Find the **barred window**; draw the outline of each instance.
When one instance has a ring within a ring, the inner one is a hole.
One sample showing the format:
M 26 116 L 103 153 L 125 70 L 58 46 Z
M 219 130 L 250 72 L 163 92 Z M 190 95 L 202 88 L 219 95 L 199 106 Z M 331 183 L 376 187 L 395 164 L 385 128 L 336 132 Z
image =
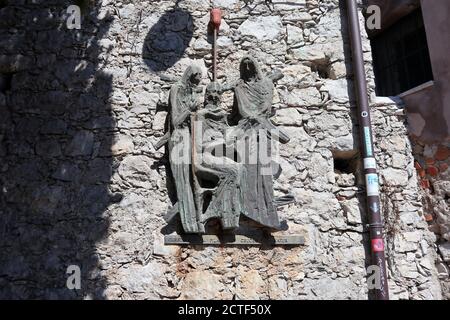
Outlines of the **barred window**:
M 402 18 L 393 25 L 371 39 L 377 95 L 382 96 L 391 96 L 399 94 L 429 81 L 433 79 L 432 70 L 422 13 L 420 8 L 410 14 Z

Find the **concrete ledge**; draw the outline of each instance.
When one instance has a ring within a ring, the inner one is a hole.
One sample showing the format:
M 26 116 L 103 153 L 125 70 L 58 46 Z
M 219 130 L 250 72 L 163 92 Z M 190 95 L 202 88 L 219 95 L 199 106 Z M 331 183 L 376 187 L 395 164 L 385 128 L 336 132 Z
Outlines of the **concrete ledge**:
M 403 98 L 405 97 L 416 93 L 434 86 L 435 82 L 432 80 L 425 83 L 413 88 L 402 93 L 398 95 L 399 97 Z

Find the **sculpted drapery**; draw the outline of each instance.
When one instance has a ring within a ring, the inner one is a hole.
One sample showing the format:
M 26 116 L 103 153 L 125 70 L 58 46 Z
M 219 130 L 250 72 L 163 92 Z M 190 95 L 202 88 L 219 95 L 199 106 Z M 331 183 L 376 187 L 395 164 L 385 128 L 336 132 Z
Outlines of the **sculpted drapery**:
M 194 65 L 188 67 L 180 81 L 172 86 L 169 97 L 170 119 L 170 136 L 168 145 L 169 147 L 170 165 L 175 185 L 178 200 L 176 207 L 180 215 L 183 228 L 186 233 L 197 233 L 204 230 L 199 222 L 197 218 L 192 185 L 192 168 L 191 164 L 192 154 L 191 127 L 191 115 L 198 107 L 196 88 L 200 82 L 202 73 L 200 68 Z
M 240 64 L 240 79 L 235 88 L 235 103 L 234 107 L 240 119 L 237 126 L 243 133 L 242 139 L 245 144 L 244 149 L 245 153 L 244 170 L 242 170 L 241 185 L 244 209 L 243 214 L 265 226 L 275 229 L 279 228 L 279 221 L 274 201 L 273 190 L 273 180 L 271 164 L 271 134 L 276 131 L 274 125 L 267 119 L 271 116 L 274 86 L 271 77 L 263 75 L 256 61 L 249 57 L 245 57 Z

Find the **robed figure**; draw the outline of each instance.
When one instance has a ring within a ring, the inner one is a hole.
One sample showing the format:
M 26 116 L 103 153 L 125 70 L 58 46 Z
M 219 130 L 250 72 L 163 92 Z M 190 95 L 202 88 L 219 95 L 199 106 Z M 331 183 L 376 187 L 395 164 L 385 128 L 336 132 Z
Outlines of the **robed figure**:
M 243 214 L 249 218 L 268 228 L 279 229 L 280 225 L 276 209 L 276 202 L 274 198 L 271 149 L 271 139 L 276 138 L 282 143 L 287 143 L 289 140 L 288 136 L 274 126 L 269 119 L 272 114 L 272 106 L 274 86 L 273 82 L 281 77 L 280 73 L 269 76 L 263 74 L 255 60 L 250 57 L 244 57 L 240 64 L 240 79 L 235 88 L 234 111 L 238 120 L 236 129 L 241 136 L 238 149 L 241 153 L 240 160 L 244 165 L 240 179 L 240 186 L 243 197 Z
M 198 233 L 204 231 L 203 225 L 198 218 L 194 200 L 193 181 L 192 152 L 192 118 L 198 107 L 198 86 L 202 77 L 202 71 L 197 65 L 191 65 L 185 71 L 180 81 L 173 85 L 170 91 L 169 99 L 170 119 L 170 137 L 168 141 L 170 162 L 170 166 L 176 188 L 177 200 L 173 210 L 179 212 L 183 228 L 186 233 Z

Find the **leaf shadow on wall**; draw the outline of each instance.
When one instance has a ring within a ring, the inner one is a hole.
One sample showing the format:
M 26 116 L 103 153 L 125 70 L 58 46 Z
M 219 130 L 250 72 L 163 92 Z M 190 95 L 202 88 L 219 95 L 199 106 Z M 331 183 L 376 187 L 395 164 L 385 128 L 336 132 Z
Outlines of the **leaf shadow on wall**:
M 180 8 L 177 1 L 174 8 L 167 11 L 158 19 L 157 23 L 153 25 L 146 36 L 143 48 L 142 56 L 149 69 L 155 72 L 165 71 L 174 65 L 182 58 L 193 36 L 193 31 L 194 27 L 193 20 L 191 13 L 185 9 Z
M 109 205 L 120 200 L 120 194 L 112 194 L 109 189 L 114 160 L 110 153 L 116 123 L 109 102 L 112 91 L 112 76 L 102 72 L 101 68 L 106 64 L 105 49 L 99 43 L 109 29 L 111 18 L 98 20 L 99 1 L 91 1 L 89 9 L 83 16 L 81 30 L 68 30 L 66 24 L 68 1 L 34 4 L 15 4 L 10 0 L 0 11 L 0 70 L 10 81 L 2 93 L 5 102 L 0 119 L 0 191 L 0 299 L 64 299 L 103 298 L 107 282 L 99 265 L 99 242 L 106 237 L 111 222 L 106 212 Z M 71 290 L 66 286 L 68 277 L 67 268 L 71 265 L 77 265 L 81 271 L 81 290 Z

